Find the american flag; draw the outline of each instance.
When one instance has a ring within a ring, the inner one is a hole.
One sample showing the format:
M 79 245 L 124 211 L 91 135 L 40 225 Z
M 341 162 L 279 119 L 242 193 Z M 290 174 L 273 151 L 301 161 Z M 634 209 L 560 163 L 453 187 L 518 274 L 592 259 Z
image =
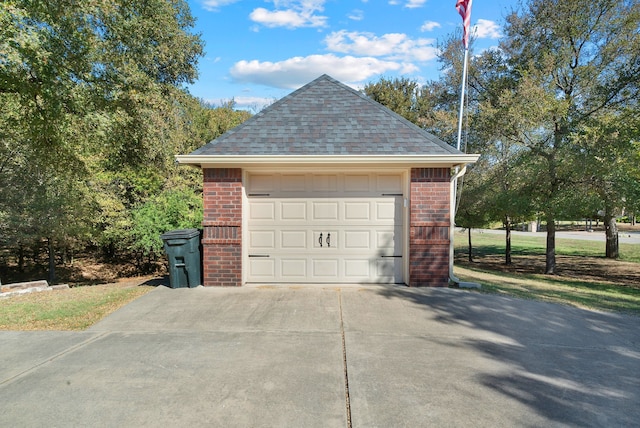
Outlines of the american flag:
M 469 35 L 471 14 L 472 0 L 457 0 L 456 7 L 463 20 L 463 37 L 462 41 L 465 48 L 468 48 Z

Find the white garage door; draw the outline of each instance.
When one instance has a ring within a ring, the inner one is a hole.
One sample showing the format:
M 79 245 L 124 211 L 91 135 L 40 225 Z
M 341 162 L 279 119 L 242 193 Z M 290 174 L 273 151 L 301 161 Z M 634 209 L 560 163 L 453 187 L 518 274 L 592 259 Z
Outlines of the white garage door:
M 333 174 L 250 174 L 246 183 L 248 197 L 247 282 L 277 283 L 402 283 L 403 259 L 403 211 L 402 178 L 401 174 L 342 173 Z

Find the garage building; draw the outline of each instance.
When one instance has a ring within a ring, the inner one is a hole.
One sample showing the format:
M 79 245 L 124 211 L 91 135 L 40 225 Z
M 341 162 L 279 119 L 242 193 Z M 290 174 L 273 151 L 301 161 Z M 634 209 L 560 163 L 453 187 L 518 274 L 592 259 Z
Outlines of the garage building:
M 415 286 L 446 286 L 449 282 L 452 197 L 455 175 L 479 156 L 464 154 L 371 99 L 328 76 L 323 75 L 266 108 L 242 124 L 190 154 L 177 156 L 178 163 L 202 167 L 204 175 L 203 267 L 204 285 L 237 286 L 250 283 L 267 284 L 355 284 L 388 283 Z

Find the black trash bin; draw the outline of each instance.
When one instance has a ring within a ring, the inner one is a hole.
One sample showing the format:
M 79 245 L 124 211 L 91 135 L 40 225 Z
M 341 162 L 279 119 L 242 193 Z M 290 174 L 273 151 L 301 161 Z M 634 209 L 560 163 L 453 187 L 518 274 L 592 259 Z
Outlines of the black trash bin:
M 202 284 L 201 277 L 200 234 L 199 229 L 183 229 L 166 232 L 160 236 L 164 244 L 164 248 L 167 255 L 169 264 L 170 284 L 170 288 L 196 287 Z

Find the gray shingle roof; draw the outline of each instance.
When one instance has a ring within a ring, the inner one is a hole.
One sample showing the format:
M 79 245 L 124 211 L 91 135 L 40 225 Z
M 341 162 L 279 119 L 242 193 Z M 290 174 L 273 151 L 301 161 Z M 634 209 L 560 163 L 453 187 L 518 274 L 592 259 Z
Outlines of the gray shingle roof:
M 461 152 L 378 103 L 327 75 L 322 76 L 284 97 L 240 125 L 195 151 L 191 155 L 213 156 L 218 155 L 252 156 L 259 155 L 415 155 L 462 154 Z

